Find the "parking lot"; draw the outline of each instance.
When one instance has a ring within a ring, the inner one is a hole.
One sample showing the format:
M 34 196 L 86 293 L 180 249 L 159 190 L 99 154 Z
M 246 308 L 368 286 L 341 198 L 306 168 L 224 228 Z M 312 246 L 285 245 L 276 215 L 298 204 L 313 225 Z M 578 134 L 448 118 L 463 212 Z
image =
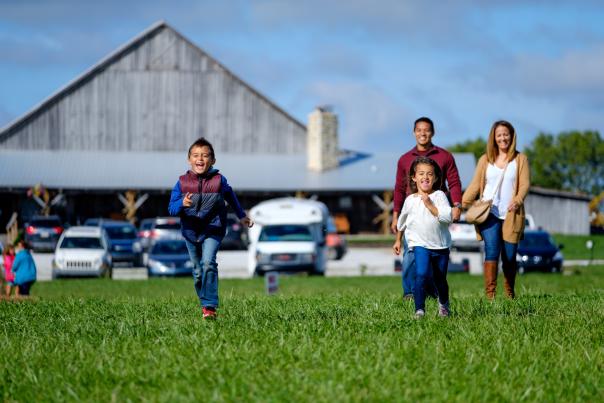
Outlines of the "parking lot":
M 328 262 L 326 275 L 332 277 L 370 275 L 374 276 L 399 275 L 395 270 L 395 260 L 399 258 L 394 256 L 390 248 L 365 248 L 349 248 L 345 256 L 340 260 L 332 260 Z M 221 278 L 251 278 L 247 268 L 247 251 L 220 251 L 217 258 Z M 480 275 L 481 253 L 464 253 L 452 252 L 450 268 L 451 272 L 462 270 L 462 259 L 468 259 L 470 271 Z M 38 281 L 47 281 L 52 279 L 52 253 L 33 253 L 38 269 Z M 146 268 L 116 267 L 114 271 L 114 279 L 137 279 L 146 278 Z

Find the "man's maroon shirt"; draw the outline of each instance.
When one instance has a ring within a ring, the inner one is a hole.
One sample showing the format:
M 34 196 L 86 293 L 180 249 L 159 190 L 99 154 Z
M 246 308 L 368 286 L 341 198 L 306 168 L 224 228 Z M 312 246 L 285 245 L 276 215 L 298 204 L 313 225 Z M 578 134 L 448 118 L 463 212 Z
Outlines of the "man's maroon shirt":
M 437 146 L 433 146 L 427 151 L 418 151 L 416 146 L 400 157 L 397 166 L 397 170 L 394 191 L 394 211 L 400 214 L 405 199 L 411 192 L 408 181 L 408 174 L 413 160 L 419 156 L 428 157 L 434 160 L 440 167 L 447 184 L 445 186 L 445 180 L 441 181 L 441 190 L 448 194 L 449 198 L 453 204 L 460 203 L 462 198 L 461 183 L 455 161 L 451 153 Z

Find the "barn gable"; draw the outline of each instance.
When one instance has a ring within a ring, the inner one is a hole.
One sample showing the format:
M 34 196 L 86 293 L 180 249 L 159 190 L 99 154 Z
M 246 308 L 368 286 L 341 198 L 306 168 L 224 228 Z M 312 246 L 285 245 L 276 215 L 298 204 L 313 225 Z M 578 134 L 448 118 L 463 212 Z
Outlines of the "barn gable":
M 194 139 L 202 135 L 210 139 L 220 152 L 304 153 L 306 148 L 306 127 L 278 107 L 164 22 L 156 24 L 113 53 L 32 110 L 0 132 L 0 149 L 140 151 L 181 151 L 186 149 Z

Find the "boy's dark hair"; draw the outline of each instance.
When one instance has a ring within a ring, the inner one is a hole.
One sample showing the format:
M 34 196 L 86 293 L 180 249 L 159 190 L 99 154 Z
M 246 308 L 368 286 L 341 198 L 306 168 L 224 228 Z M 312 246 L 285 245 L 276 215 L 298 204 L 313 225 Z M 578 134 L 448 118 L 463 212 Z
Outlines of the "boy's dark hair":
M 422 122 L 427 123 L 430 125 L 432 133 L 435 134 L 435 130 L 433 122 L 430 118 L 426 117 L 420 117 L 414 122 L 414 126 L 413 130 L 415 131 L 416 128 L 418 123 Z
M 209 148 L 212 160 L 213 159 L 215 159 L 215 155 L 214 150 L 212 145 L 208 140 L 203 137 L 199 137 L 189 148 L 188 153 L 188 157 L 190 157 L 192 149 L 195 147 L 202 147 L 206 146 Z
M 422 164 L 431 165 L 434 169 L 435 177 L 435 181 L 432 188 L 435 190 L 441 189 L 442 183 L 442 175 L 441 170 L 438 164 L 432 159 L 427 157 L 423 157 L 419 156 L 412 163 L 409 172 L 408 176 L 409 186 L 412 192 L 412 193 L 416 193 L 418 190 L 416 183 L 412 179 L 415 175 L 418 164 Z

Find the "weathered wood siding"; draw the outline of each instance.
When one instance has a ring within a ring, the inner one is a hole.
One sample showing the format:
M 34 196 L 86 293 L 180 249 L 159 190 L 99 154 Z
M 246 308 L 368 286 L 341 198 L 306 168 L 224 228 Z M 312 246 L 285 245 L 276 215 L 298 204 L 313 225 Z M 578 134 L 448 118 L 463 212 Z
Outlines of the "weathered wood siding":
M 586 235 L 590 234 L 588 201 L 584 200 L 546 195 L 530 192 L 525 200 L 525 210 L 527 214 L 531 214 L 535 220 L 537 226 L 541 227 L 549 232 L 554 233 Z
M 4 149 L 174 151 L 186 150 L 192 141 L 202 135 L 211 140 L 218 152 L 232 152 L 300 153 L 306 150 L 306 136 L 305 127 L 230 73 L 214 60 L 169 27 L 164 24 L 142 40 L 134 43 L 119 57 L 46 104 L 30 117 L 0 135 L 0 148 Z

